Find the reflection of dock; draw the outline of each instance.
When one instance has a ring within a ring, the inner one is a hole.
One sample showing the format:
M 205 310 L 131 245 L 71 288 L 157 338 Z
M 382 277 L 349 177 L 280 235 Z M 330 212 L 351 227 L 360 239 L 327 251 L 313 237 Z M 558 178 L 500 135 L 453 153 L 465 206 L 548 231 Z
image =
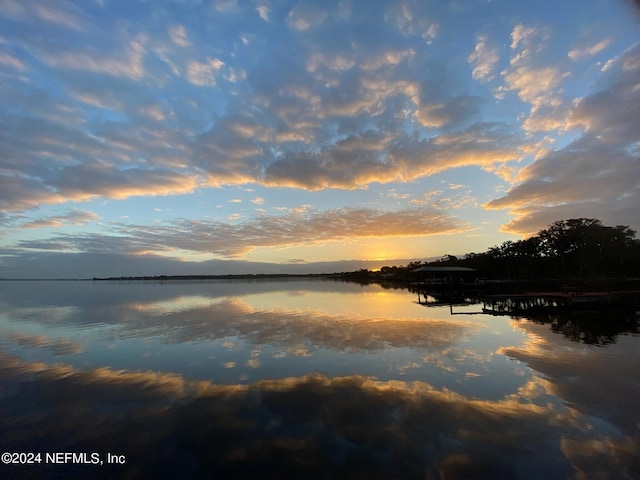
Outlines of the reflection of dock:
M 450 310 L 450 315 L 467 314 L 480 314 L 484 312 L 470 312 L 466 311 L 459 313 L 454 313 L 453 306 L 464 307 L 476 305 L 481 301 L 476 297 L 467 296 L 463 293 L 459 292 L 451 292 L 445 293 L 441 292 L 435 293 L 432 290 L 433 295 L 424 290 L 418 290 L 413 290 L 417 295 L 417 303 L 426 307 L 439 307 L 448 306 Z
M 573 289 L 565 289 L 559 292 L 532 292 L 526 293 L 488 296 L 483 299 L 483 313 L 495 315 L 508 315 L 545 314 L 569 311 L 626 308 L 635 308 L 640 306 L 640 291 L 600 292 L 583 292 Z

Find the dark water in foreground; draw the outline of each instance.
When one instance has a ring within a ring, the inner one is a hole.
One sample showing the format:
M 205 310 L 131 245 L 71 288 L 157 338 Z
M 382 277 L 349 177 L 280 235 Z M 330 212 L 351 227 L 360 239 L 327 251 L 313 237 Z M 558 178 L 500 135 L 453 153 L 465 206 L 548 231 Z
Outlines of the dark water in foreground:
M 0 282 L 0 452 L 22 452 L 9 460 L 36 462 L 29 465 L 0 465 L 0 478 L 356 478 L 441 479 L 640 478 L 640 336 L 634 333 L 637 317 L 607 311 L 589 315 L 584 324 L 606 326 L 603 334 L 581 331 L 581 317 L 554 319 L 552 324 L 477 314 L 479 306 L 437 307 L 420 306 L 411 292 L 320 280 L 281 281 L 137 282 Z

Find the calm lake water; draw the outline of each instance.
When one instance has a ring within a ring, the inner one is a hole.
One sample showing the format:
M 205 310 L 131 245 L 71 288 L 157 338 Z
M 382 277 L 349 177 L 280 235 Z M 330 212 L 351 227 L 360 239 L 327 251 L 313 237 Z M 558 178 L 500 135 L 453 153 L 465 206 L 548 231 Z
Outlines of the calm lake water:
M 0 452 L 31 453 L 31 465 L 0 465 L 1 478 L 354 478 L 443 479 L 640 478 L 640 341 L 637 312 L 603 312 L 544 319 L 517 319 L 479 314 L 483 305 L 423 306 L 410 291 L 324 280 L 129 282 L 0 282 Z M 64 456 L 65 452 L 83 453 L 87 456 Z M 10 460 L 28 461 L 27 455 Z

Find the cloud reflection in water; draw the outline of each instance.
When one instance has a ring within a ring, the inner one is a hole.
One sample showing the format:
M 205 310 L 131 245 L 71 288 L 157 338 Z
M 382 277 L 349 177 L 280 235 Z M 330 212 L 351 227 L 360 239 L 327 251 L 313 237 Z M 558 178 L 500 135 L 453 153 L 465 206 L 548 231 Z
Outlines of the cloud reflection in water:
M 423 382 L 378 381 L 358 375 L 334 378 L 318 375 L 260 381 L 250 385 L 218 385 L 201 381 L 187 381 L 180 376 L 150 372 L 136 373 L 118 372 L 106 368 L 84 371 L 68 366 L 24 362 L 2 354 L 0 358 L 0 381 L 4 387 L 0 396 L 2 440 L 3 450 L 116 452 L 128 456 L 126 466 L 92 467 L 55 466 L 56 474 L 68 474 L 68 478 L 79 478 L 89 472 L 93 478 L 116 474 L 124 478 L 203 478 L 208 475 L 218 478 L 277 477 L 303 474 L 311 478 L 571 478 L 573 467 L 559 452 L 597 441 L 564 412 L 512 396 L 498 401 L 475 400 L 445 389 L 438 390 Z M 608 468 L 623 478 L 627 475 L 615 448 L 611 448 Z M 37 479 L 53 471 L 51 466 L 20 467 L 20 472 Z M 625 446 L 625 439 L 608 439 L 611 444 Z M 17 474 L 19 467 L 4 467 Z
M 613 478 L 610 472 L 612 462 L 623 462 L 631 473 L 630 478 L 640 478 L 640 411 L 638 407 L 640 396 L 640 384 L 637 379 L 640 366 L 640 353 L 637 348 L 637 335 L 619 335 L 616 344 L 605 348 L 568 342 L 546 326 L 529 322 L 513 322 L 527 332 L 529 340 L 522 347 L 503 347 L 498 352 L 524 362 L 541 375 L 535 393 L 543 389 L 546 393 L 562 399 L 568 406 L 576 422 L 581 421 L 581 430 L 594 430 L 603 429 L 602 422 L 609 422 L 609 433 L 600 438 L 584 439 L 568 435 L 562 438 L 562 451 L 572 460 L 580 478 Z
M 406 292 L 386 292 L 379 289 L 316 283 L 238 285 L 213 283 L 203 284 L 112 285 L 73 284 L 73 291 L 95 291 L 96 298 L 70 294 L 61 283 L 53 286 L 61 295 L 33 290 L 31 297 L 0 294 L 0 335 L 0 446 L 5 451 L 78 451 L 126 454 L 126 466 L 83 467 L 61 466 L 6 467 L 9 477 L 46 478 L 54 474 L 66 478 L 108 477 L 145 478 L 434 478 L 640 478 L 637 399 L 638 339 L 621 335 L 617 343 L 601 349 L 571 342 L 542 325 L 487 316 L 449 316 L 448 310 L 417 307 Z

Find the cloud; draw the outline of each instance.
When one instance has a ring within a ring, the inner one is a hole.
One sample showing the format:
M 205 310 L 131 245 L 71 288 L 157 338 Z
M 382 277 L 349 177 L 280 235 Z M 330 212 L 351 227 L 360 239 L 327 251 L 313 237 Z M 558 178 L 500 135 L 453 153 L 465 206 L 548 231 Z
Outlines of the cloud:
M 607 48 L 612 42 L 612 38 L 606 38 L 596 43 L 591 45 L 582 46 L 575 48 L 569 51 L 568 56 L 572 61 L 578 61 L 587 58 L 591 57 L 601 52 Z
M 525 102 L 532 104 L 533 109 L 538 108 L 544 104 L 551 102 L 552 95 L 555 89 L 567 75 L 561 73 L 556 67 L 549 67 L 533 68 L 529 66 L 519 66 L 508 70 L 504 76 L 507 85 L 509 89 L 517 91 L 519 97 Z
M 466 340 L 480 328 L 471 322 L 451 319 L 445 322 L 430 318 L 410 318 L 388 315 L 383 318 L 356 313 L 347 315 L 309 308 L 302 310 L 273 307 L 257 308 L 243 300 L 244 293 L 221 286 L 214 296 L 184 292 L 180 297 L 168 297 L 139 299 L 119 304 L 106 302 L 65 309 L 69 312 L 59 322 L 84 328 L 84 322 L 100 322 L 110 317 L 109 323 L 120 338 L 161 337 L 168 343 L 190 343 L 235 337 L 239 342 L 225 342 L 231 351 L 240 341 L 256 348 L 263 345 L 289 349 L 304 345 L 312 352 L 331 350 L 335 352 L 379 352 L 399 348 L 413 348 L 432 353 L 436 358 L 442 349 L 454 350 L 457 344 Z M 74 342 L 16 333 L 11 338 L 21 344 L 54 348 L 61 354 L 74 353 L 78 348 Z M 12 318 L 22 319 L 33 315 L 33 308 L 8 307 L 12 313 Z M 320 285 L 320 289 L 344 294 L 349 287 L 342 285 Z M 277 293 L 283 286 L 261 289 L 261 293 Z M 204 324 L 201 318 L 209 318 Z M 61 303 L 71 301 L 65 298 Z
M 78 9 L 68 2 L 62 2 L 67 11 L 61 9 L 59 5 L 54 6 L 50 4 L 41 4 L 31 5 L 37 16 L 46 21 L 75 30 L 84 30 L 84 22 L 79 17 L 77 13 Z M 77 11 L 72 13 L 72 10 L 76 10 Z
M 142 79 L 145 75 L 144 61 L 146 37 L 141 34 L 128 41 L 116 55 L 112 55 L 103 51 L 87 49 L 89 51 L 63 51 L 54 53 L 42 51 L 37 54 L 42 61 L 52 67 L 80 71 L 86 71 L 138 80 Z
M 315 2 L 300 2 L 288 12 L 270 11 L 269 22 L 257 20 L 255 33 L 249 46 L 238 40 L 209 50 L 203 47 L 196 26 L 186 17 L 175 17 L 161 7 L 141 26 L 130 19 L 114 32 L 106 32 L 87 5 L 77 12 L 78 18 L 93 19 L 92 28 L 74 33 L 84 40 L 62 35 L 55 49 L 31 29 L 11 41 L 32 56 L 19 56 L 10 51 L 2 58 L 15 70 L 7 87 L 13 108 L 5 114 L 8 135 L 2 149 L 2 174 L 15 179 L 15 185 L 0 192 L 0 207 L 17 212 L 43 204 L 82 201 L 97 197 L 124 199 L 133 195 L 188 193 L 200 188 L 247 184 L 291 187 L 310 190 L 362 188 L 373 182 L 384 183 L 413 180 L 459 166 L 476 165 L 489 169 L 522 157 L 517 129 L 494 136 L 495 130 L 478 124 L 483 99 L 451 88 L 458 73 L 442 60 L 417 55 L 424 46 L 424 34 L 435 41 L 437 22 L 423 9 L 388 5 L 383 14 L 370 11 L 350 29 L 342 28 L 351 8 L 345 3 L 320 7 Z M 46 90 L 35 83 L 24 86 L 17 76 L 36 59 L 36 70 L 60 83 L 56 90 Z M 217 30 L 240 19 L 238 3 L 224 2 L 213 6 L 225 12 L 210 19 Z M 450 151 L 444 147 L 454 133 L 468 140 Z M 267 28 L 287 21 L 291 27 L 273 36 Z M 372 32 L 379 28 L 390 35 L 384 40 Z M 314 30 L 321 36 L 299 40 Z M 269 46 L 259 38 L 271 34 Z
M 257 11 L 261 19 L 265 21 L 268 21 L 271 10 L 267 6 L 263 5 L 256 7 L 256 11 Z
M 528 333 L 532 339 L 521 347 L 501 347 L 500 353 L 526 363 L 543 376 L 547 390 L 569 403 L 583 414 L 606 419 L 628 434 L 638 436 L 637 428 L 640 418 L 633 400 L 632 385 L 620 380 L 633 375 L 633 367 L 638 359 L 638 352 L 622 335 L 618 339 L 619 345 L 612 346 L 628 361 L 621 363 L 605 349 L 589 349 L 588 357 L 578 349 L 564 349 L 567 340 L 552 330 L 549 325 L 541 325 L 530 322 L 513 322 L 514 326 Z M 590 374 L 588 378 L 578 374 L 584 367 L 585 360 L 589 362 Z M 611 371 L 617 372 L 613 377 Z M 569 321 L 577 319 L 564 319 Z
M 225 13 L 238 13 L 240 10 L 237 0 L 216 0 L 211 3 L 217 11 Z
M 479 112 L 480 97 L 462 95 L 446 100 L 445 102 L 422 105 L 416 110 L 415 117 L 420 124 L 426 127 L 438 128 L 442 128 L 469 120 Z
M 520 158 L 521 152 L 515 138 L 509 130 L 498 124 L 474 124 L 465 129 L 423 140 L 418 140 L 399 133 L 395 137 L 387 138 L 375 132 L 367 132 L 360 136 L 348 137 L 318 152 L 286 152 L 269 163 L 260 182 L 272 186 L 286 186 L 317 190 L 328 188 L 342 188 L 351 189 L 361 187 L 373 182 L 386 183 L 397 181 L 405 182 L 453 168 L 472 165 L 484 167 Z M 455 121 L 455 108 L 448 111 L 442 107 L 433 111 L 438 113 L 440 122 Z M 473 109 L 473 99 L 470 105 L 464 100 L 455 107 L 463 110 Z M 375 142 L 368 147 L 363 145 L 371 140 Z M 371 149 L 372 145 L 378 145 L 381 149 Z
M 158 122 L 162 122 L 167 117 L 163 111 L 162 107 L 155 105 L 149 105 L 147 106 L 141 107 L 139 111 L 144 115 L 153 120 Z
M 536 29 L 533 27 L 528 27 L 522 24 L 517 24 L 513 29 L 511 33 L 511 40 L 510 48 L 515 50 L 519 48 L 521 44 L 525 42 L 529 42 L 532 37 L 536 34 Z
M 161 245 L 180 249 L 219 255 L 225 257 L 232 257 L 242 255 L 257 247 L 283 247 L 295 245 L 305 245 L 352 238 L 418 235 L 431 235 L 455 232 L 463 228 L 447 216 L 439 213 L 413 210 L 399 211 L 386 211 L 352 208 L 344 208 L 320 212 L 313 210 L 296 211 L 280 216 L 262 216 L 237 224 L 230 224 L 214 221 L 176 221 L 166 227 L 153 228 L 129 225 L 120 232 L 133 238 L 138 243 L 147 244 L 151 250 Z
M 95 222 L 101 218 L 93 212 L 73 210 L 64 215 L 52 216 L 22 223 L 19 227 L 32 229 L 39 228 L 57 228 L 69 225 L 80 226 L 91 222 Z
M 569 116 L 569 128 L 582 128 L 588 136 L 612 147 L 619 147 L 625 149 L 632 147 L 638 141 L 637 130 L 638 123 L 637 116 L 639 110 L 638 101 L 640 96 L 638 87 L 639 83 L 636 76 L 640 71 L 640 44 L 637 44 L 610 62 L 607 70 L 604 74 L 603 85 L 601 89 L 574 101 Z
M 168 32 L 170 38 L 173 43 L 181 47 L 187 47 L 192 45 L 188 38 L 187 34 L 186 29 L 184 25 L 174 24 L 169 27 Z
M 102 85 L 79 74 L 71 77 L 67 98 L 59 99 L 37 89 L 29 94 L 9 88 L 13 98 L 14 112 L 4 112 L 4 138 L 0 151 L 0 181 L 4 186 L 0 191 L 0 207 L 6 211 L 26 210 L 42 204 L 55 204 L 76 200 L 84 200 L 104 195 L 108 198 L 124 198 L 128 195 L 182 193 L 193 191 L 199 182 L 194 172 L 188 170 L 186 142 L 189 135 L 185 131 L 168 128 L 163 122 L 173 114 L 171 105 L 153 103 L 145 97 L 140 88 L 122 79 L 114 80 Z M 120 121 L 95 121 L 87 131 L 86 115 L 92 116 L 97 112 Z M 129 121 L 136 123 L 136 128 L 131 128 Z
M 337 71 L 348 70 L 354 67 L 356 64 L 355 58 L 337 54 L 331 57 L 328 56 L 323 53 L 314 53 L 309 58 L 307 62 L 307 72 L 314 73 L 322 67 L 325 67 L 331 70 Z
M 442 17 L 443 13 L 439 9 L 439 5 L 423 3 L 397 2 L 389 2 L 383 5 L 384 13 L 384 18 L 387 24 L 394 27 L 406 37 L 417 36 L 427 44 L 431 44 L 438 36 L 440 32 L 440 25 L 437 19 Z
M 35 0 L 26 7 L 23 3 L 13 0 L 3 1 L 0 7 L 0 15 L 24 22 L 34 23 L 35 19 L 42 20 L 52 25 L 78 31 L 84 31 L 87 24 L 84 12 L 75 5 L 67 1 L 52 3 Z
M 500 73 L 504 80 L 504 85 L 498 88 L 496 93 L 500 96 L 507 92 L 515 92 L 520 100 L 531 106 L 529 116 L 522 124 L 524 130 L 529 132 L 557 130 L 563 128 L 566 120 L 566 111 L 564 107 L 562 83 L 572 74 L 559 65 L 550 64 L 546 52 L 549 42 L 549 34 L 546 28 L 526 27 L 519 23 L 512 31 L 511 35 L 512 41 L 511 45 L 512 53 L 509 66 Z
M 0 174 L 0 207 L 4 210 L 9 212 L 14 211 L 26 210 L 34 208 L 41 203 L 62 203 L 64 199 L 46 187 L 40 180 L 23 176 L 15 175 Z
M 530 228 L 556 214 L 583 211 L 615 198 L 619 211 L 599 207 L 595 212 L 611 212 L 611 218 L 627 219 L 636 190 L 621 192 L 621 200 L 606 193 L 578 201 L 578 184 L 572 184 L 569 166 L 579 162 L 563 141 L 551 152 L 548 147 L 563 134 L 588 133 L 583 141 L 570 144 L 573 151 L 594 152 L 620 162 L 622 172 L 631 172 L 638 147 L 632 142 L 635 110 L 632 84 L 620 86 L 619 90 L 586 81 L 579 64 L 568 62 L 567 56 L 583 59 L 619 48 L 622 41 L 604 30 L 562 49 L 563 37 L 540 16 L 520 24 L 518 9 L 504 11 L 504 30 L 485 23 L 488 4 L 473 13 L 431 3 L 383 1 L 358 12 L 354 2 L 299 2 L 277 5 L 231 1 L 211 2 L 198 19 L 179 2 L 122 12 L 109 5 L 35 2 L 32 13 L 20 2 L 4 2 L 1 16 L 5 28 L 0 39 L 4 102 L 0 148 L 0 210 L 17 213 L 43 205 L 144 195 L 201 194 L 216 196 L 216 189 L 235 184 L 313 191 L 366 189 L 370 186 L 414 181 L 461 167 L 477 167 L 508 180 L 535 156 L 541 163 L 521 171 L 508 195 L 488 205 L 510 210 Z M 634 70 L 631 53 L 602 64 L 602 78 L 620 77 L 625 69 Z M 601 167 L 601 180 L 588 179 L 582 184 L 597 189 L 609 178 L 611 187 L 626 188 L 630 183 Z M 582 98 L 573 99 L 568 92 L 573 83 L 583 84 Z M 624 117 L 628 128 L 606 115 Z M 540 173 L 544 182 L 535 184 L 532 175 Z M 219 212 L 224 225 L 225 219 L 231 212 Z M 451 28 L 458 21 L 464 28 Z
M 139 195 L 166 195 L 193 192 L 198 184 L 195 178 L 189 178 L 169 171 L 153 170 L 148 170 L 140 168 L 128 168 L 120 169 L 103 162 L 87 162 L 81 164 L 64 167 L 58 176 L 50 181 L 50 185 L 55 187 L 56 191 L 66 199 L 73 199 L 77 201 L 86 201 L 92 198 L 99 197 L 122 199 Z
M 16 333 L 9 333 L 8 337 L 13 341 L 20 345 L 43 350 L 49 350 L 56 356 L 76 354 L 80 353 L 84 351 L 84 346 L 77 342 L 64 338 L 54 338 L 44 335 L 34 335 L 23 333 Z
M 502 197 L 487 203 L 488 208 L 509 208 L 517 217 L 504 228 L 513 233 L 532 234 L 558 219 L 576 217 L 600 218 L 604 223 L 625 224 L 637 229 L 640 225 L 636 207 L 640 202 L 640 186 L 637 173 L 640 168 L 640 153 L 637 133 L 640 129 L 640 91 L 638 80 L 640 76 L 640 45 L 628 50 L 613 63 L 604 82 L 603 89 L 574 101 L 568 115 L 568 126 L 583 129 L 582 135 L 564 148 L 548 152 L 523 169 L 519 175 L 520 182 Z
M 503 228 L 509 232 L 524 235 L 531 235 L 560 219 L 581 217 L 601 219 L 605 224 L 624 224 L 636 229 L 640 226 L 636 206 L 640 200 L 640 190 L 635 173 L 640 167 L 640 158 L 636 155 L 632 156 L 623 151 L 617 151 L 592 143 L 581 150 L 571 151 L 570 147 L 546 156 L 523 170 L 522 175 L 546 175 L 539 178 L 530 178 L 510 189 L 505 196 L 487 203 L 486 207 L 490 209 L 508 209 L 516 218 Z M 603 164 L 603 158 L 608 159 Z
M 113 472 L 127 476 L 161 477 L 169 472 L 208 474 L 223 470 L 238 478 L 258 470 L 266 477 L 288 476 L 295 465 L 324 477 L 339 477 L 348 461 L 350 472 L 359 477 L 444 477 L 487 478 L 569 476 L 577 471 L 588 471 L 588 460 L 597 454 L 597 473 L 604 477 L 624 478 L 638 452 L 631 438 L 615 434 L 606 437 L 604 446 L 585 427 L 586 418 L 571 418 L 571 411 L 510 397 L 493 400 L 478 400 L 422 382 L 382 381 L 355 375 L 332 378 L 320 374 L 266 380 L 244 385 L 221 385 L 161 372 L 126 372 L 105 368 L 82 370 L 68 365 L 27 362 L 3 353 L 0 357 L 0 382 L 17 386 L 0 399 L 3 428 L 19 425 L 30 432 L 29 436 L 13 435 L 4 438 L 6 451 L 43 450 L 63 436 L 70 451 L 118 452 L 137 462 L 128 461 L 114 470 L 98 470 L 99 478 L 107 478 Z M 48 470 L 35 464 L 31 470 L 43 477 Z M 114 439 L 127 438 L 126 445 L 115 446 Z M 38 399 L 25 410 L 25 399 Z M 95 421 L 104 417 L 104 411 L 110 412 L 109 421 Z
M 410 61 L 416 54 L 415 50 L 411 49 L 405 49 L 401 50 L 393 50 L 383 51 L 361 63 L 358 67 L 365 71 L 375 71 L 381 68 L 392 68 L 406 61 Z
M 295 30 L 300 31 L 304 31 L 322 25 L 325 21 L 327 17 L 327 11 L 317 3 L 309 0 L 303 0 L 290 10 L 287 19 L 288 25 Z
M 438 23 L 432 23 L 423 34 L 422 36 L 426 41 L 429 45 L 436 37 L 437 39 L 438 35 L 440 27 Z
M 0 65 L 6 67 L 13 68 L 20 71 L 24 71 L 28 69 L 25 64 L 19 59 L 5 52 L 0 52 Z
M 500 59 L 498 49 L 490 47 L 488 39 L 486 35 L 476 35 L 476 45 L 474 50 L 468 57 L 468 61 L 473 64 L 474 67 L 472 73 L 473 78 L 478 80 L 485 81 L 492 80 L 495 76 L 495 69 L 496 65 Z
M 38 250 L 71 251 L 76 252 L 138 254 L 151 251 L 160 253 L 176 250 L 204 253 L 226 257 L 236 257 L 247 253 L 256 247 L 271 247 L 282 248 L 295 245 L 321 244 L 330 241 L 368 237 L 407 236 L 421 236 L 452 233 L 466 229 L 449 216 L 435 211 L 416 210 L 390 211 L 350 208 L 322 211 L 310 209 L 295 210 L 280 216 L 262 215 L 246 221 L 237 222 L 176 220 L 164 225 L 145 226 L 128 224 L 112 226 L 113 236 L 95 234 L 75 235 L 64 235 L 42 240 L 24 240 L 18 243 L 19 249 Z M 233 220 L 241 219 L 234 216 Z
M 220 60 L 216 58 L 209 58 L 204 62 L 192 61 L 188 63 L 186 77 L 193 84 L 199 86 L 216 86 L 216 75 L 225 64 Z

